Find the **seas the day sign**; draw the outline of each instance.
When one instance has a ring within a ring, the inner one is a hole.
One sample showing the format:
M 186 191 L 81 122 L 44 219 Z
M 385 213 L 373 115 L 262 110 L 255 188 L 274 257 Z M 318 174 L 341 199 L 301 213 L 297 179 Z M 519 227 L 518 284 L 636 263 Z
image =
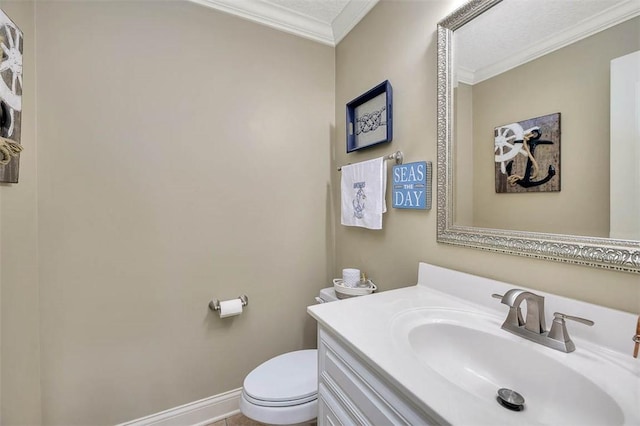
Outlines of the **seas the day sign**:
M 423 161 L 393 166 L 393 192 L 392 196 L 393 200 L 393 207 L 403 209 L 431 209 L 431 177 L 432 163 Z

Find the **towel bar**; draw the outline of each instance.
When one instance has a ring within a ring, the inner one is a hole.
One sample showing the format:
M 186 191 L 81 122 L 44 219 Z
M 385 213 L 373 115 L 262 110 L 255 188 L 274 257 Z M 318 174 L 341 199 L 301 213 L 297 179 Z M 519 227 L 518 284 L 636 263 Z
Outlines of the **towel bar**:
M 400 165 L 398 164 L 403 164 L 403 153 L 400 151 L 395 151 L 397 152 L 388 155 L 384 157 L 384 160 L 395 160 L 395 164 Z M 343 166 L 341 166 L 336 169 L 341 172 L 342 167 Z

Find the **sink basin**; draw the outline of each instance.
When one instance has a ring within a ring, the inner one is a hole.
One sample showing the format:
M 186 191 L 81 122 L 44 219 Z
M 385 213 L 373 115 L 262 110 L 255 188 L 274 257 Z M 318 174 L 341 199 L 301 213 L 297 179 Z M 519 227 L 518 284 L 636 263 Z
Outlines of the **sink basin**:
M 524 411 L 512 414 L 526 423 L 550 424 L 611 425 L 625 423 L 624 413 L 614 399 L 598 385 L 569 365 L 578 364 L 586 372 L 591 364 L 595 371 L 601 365 L 596 357 L 582 355 L 578 353 L 564 354 L 512 335 L 500 329 L 502 320 L 492 316 L 469 311 L 430 308 L 413 310 L 397 315 L 393 322 L 394 340 L 417 357 L 420 364 L 441 376 L 453 386 L 466 393 L 495 405 L 495 410 L 507 410 L 496 402 L 496 391 L 501 388 L 508 388 L 521 394 L 525 399 Z

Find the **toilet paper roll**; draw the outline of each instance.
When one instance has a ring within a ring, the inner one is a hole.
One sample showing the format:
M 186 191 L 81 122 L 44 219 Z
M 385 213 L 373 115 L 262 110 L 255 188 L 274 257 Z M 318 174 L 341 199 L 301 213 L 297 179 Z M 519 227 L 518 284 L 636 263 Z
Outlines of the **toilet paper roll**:
M 220 318 L 222 318 L 239 315 L 243 312 L 242 300 L 238 299 L 229 300 L 220 302 L 220 311 L 219 309 Z

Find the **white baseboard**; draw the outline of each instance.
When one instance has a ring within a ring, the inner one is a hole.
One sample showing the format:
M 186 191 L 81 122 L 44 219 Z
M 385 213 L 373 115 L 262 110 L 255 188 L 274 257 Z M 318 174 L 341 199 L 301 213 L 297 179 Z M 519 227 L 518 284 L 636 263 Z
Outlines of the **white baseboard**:
M 117 425 L 119 426 L 204 426 L 226 418 L 239 413 L 239 404 L 242 388 L 216 395 L 137 419 Z

